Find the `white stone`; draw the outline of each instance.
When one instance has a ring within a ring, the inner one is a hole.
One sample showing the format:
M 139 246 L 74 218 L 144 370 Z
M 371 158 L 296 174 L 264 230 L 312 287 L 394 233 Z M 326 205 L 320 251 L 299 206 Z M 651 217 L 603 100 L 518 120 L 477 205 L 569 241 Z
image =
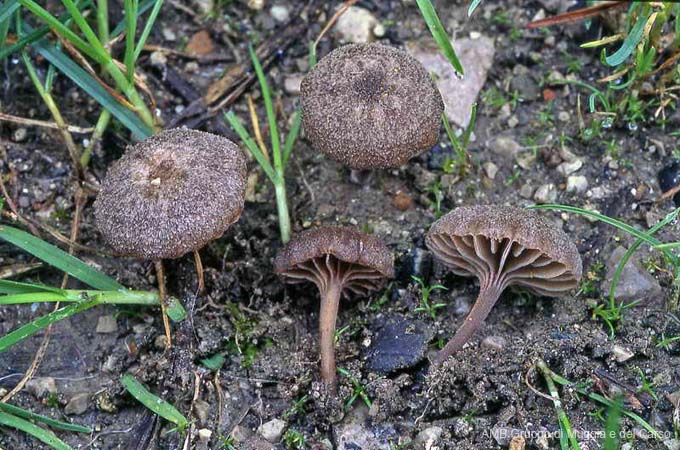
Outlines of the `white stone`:
M 587 191 L 588 185 L 588 179 L 584 176 L 580 175 L 578 176 L 569 176 L 567 179 L 567 183 L 566 192 L 573 193 L 582 194 Z
M 540 186 L 537 190 L 534 195 L 534 199 L 537 203 L 542 204 L 554 203 L 557 198 L 557 191 L 555 185 L 551 183 Z
M 374 40 L 373 29 L 379 22 L 368 9 L 355 6 L 350 6 L 339 18 L 335 26 L 335 30 L 340 36 L 340 41 L 348 43 L 367 43 Z
M 280 23 L 284 23 L 290 21 L 290 11 L 288 7 L 284 5 L 275 5 L 271 7 L 270 12 L 271 15 L 274 20 Z
M 272 443 L 276 443 L 279 442 L 288 423 L 280 419 L 273 419 L 263 424 L 258 428 L 258 432 L 263 438 Z
M 284 88 L 285 92 L 291 95 L 299 95 L 300 91 L 301 83 L 304 75 L 298 74 L 293 75 L 289 76 L 284 79 Z
M 483 169 L 489 179 L 493 180 L 498 172 L 498 167 L 492 162 L 490 161 L 483 164 Z
M 558 165 L 557 168 L 558 173 L 566 177 L 574 173 L 580 169 L 583 165 L 583 161 L 580 159 L 576 159 L 571 162 L 566 161 Z
M 104 334 L 113 333 L 117 332 L 118 328 L 116 320 L 113 315 L 103 315 L 99 316 L 96 328 L 96 333 Z
M 418 60 L 424 65 L 428 72 L 433 73 L 438 88 L 442 95 L 445 105 L 445 112 L 450 121 L 461 127 L 466 127 L 469 121 L 472 104 L 477 100 L 478 95 L 486 80 L 487 74 L 492 65 L 495 51 L 494 40 L 486 36 L 482 36 L 477 39 L 462 38 L 453 42 L 453 46 L 460 60 L 465 72 L 463 76 L 459 76 L 451 64 L 442 54 L 436 44 L 431 45 L 420 42 L 406 42 L 406 49 Z
M 634 353 L 628 349 L 622 346 L 618 345 L 613 345 L 612 352 L 617 362 L 622 363 L 630 359 L 634 356 Z

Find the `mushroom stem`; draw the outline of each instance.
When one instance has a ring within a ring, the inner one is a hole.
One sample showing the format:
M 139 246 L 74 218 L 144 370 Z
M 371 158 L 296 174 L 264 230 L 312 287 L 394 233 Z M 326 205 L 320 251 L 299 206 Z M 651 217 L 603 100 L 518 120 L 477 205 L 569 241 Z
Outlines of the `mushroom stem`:
M 342 290 L 342 286 L 337 281 L 331 281 L 327 290 L 322 293 L 322 298 L 320 310 L 319 327 L 320 356 L 321 360 L 321 376 L 324 382 L 330 386 L 334 391 L 336 384 L 336 367 L 334 354 L 336 322 Z
M 156 273 L 159 292 L 159 297 L 161 308 L 166 340 L 167 348 L 171 348 L 171 337 L 170 326 L 167 311 L 167 298 L 165 273 L 162 260 L 157 260 L 154 262 Z
M 199 295 L 203 294 L 205 290 L 205 283 L 204 270 L 200 254 L 198 250 L 193 251 L 194 258 L 195 268 L 197 276 L 198 282 L 197 290 Z
M 435 365 L 440 365 L 449 357 L 454 353 L 460 350 L 484 321 L 497 301 L 501 293 L 492 283 L 490 286 L 482 287 L 474 304 L 463 323 L 446 345 L 437 355 L 434 361 Z

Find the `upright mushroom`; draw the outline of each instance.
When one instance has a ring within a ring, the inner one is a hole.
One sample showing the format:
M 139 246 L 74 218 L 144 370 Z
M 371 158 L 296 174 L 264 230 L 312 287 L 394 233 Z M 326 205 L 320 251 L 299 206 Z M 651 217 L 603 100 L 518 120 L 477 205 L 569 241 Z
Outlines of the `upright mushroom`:
M 510 286 L 521 287 L 538 295 L 556 297 L 577 286 L 581 277 L 582 267 L 580 256 L 576 247 L 565 233 L 533 211 L 514 207 L 489 206 L 460 207 L 441 218 L 433 224 L 426 237 L 426 244 L 433 253 L 457 275 L 478 277 L 480 290 L 477 300 L 466 318 L 453 337 L 436 357 L 435 363 L 440 364 L 463 346 L 485 319 L 503 291 Z
M 384 278 L 392 278 L 394 274 L 393 256 L 390 251 L 379 238 L 361 233 L 350 228 L 340 227 L 322 227 L 303 232 L 296 236 L 280 251 L 274 262 L 276 273 L 287 277 L 291 283 L 309 281 L 315 283 L 321 295 L 321 302 L 319 322 L 319 335 L 322 379 L 334 390 L 336 382 L 336 370 L 334 352 L 334 343 L 337 314 L 341 295 L 350 292 L 362 295 L 380 288 Z
M 128 148 L 123 156 L 110 166 L 94 204 L 95 222 L 104 239 L 118 254 L 151 260 L 156 263 L 161 298 L 165 297 L 164 275 L 161 260 L 180 257 L 193 250 L 199 274 L 199 286 L 202 286 L 202 274 L 198 250 L 211 241 L 221 236 L 229 226 L 238 220 L 243 209 L 246 178 L 246 159 L 237 145 L 225 138 L 208 133 L 186 129 L 175 129 L 164 131 Z M 169 329 L 164 308 L 164 322 L 169 340 Z
M 354 44 L 337 48 L 321 60 L 301 82 L 301 97 L 303 124 L 306 135 L 316 149 L 352 169 L 361 170 L 397 167 L 436 144 L 439 138 L 443 102 L 440 94 L 425 68 L 414 58 L 404 51 L 380 44 Z

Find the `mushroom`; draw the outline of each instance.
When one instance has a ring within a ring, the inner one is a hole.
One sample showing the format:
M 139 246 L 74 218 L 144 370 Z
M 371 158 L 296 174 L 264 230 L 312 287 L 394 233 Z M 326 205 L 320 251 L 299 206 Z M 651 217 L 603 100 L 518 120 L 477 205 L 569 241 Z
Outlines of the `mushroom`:
M 351 293 L 363 295 L 380 288 L 384 279 L 394 277 L 394 266 L 392 253 L 379 238 L 361 233 L 351 228 L 339 227 L 321 227 L 303 232 L 295 237 L 281 251 L 274 260 L 275 272 L 287 278 L 290 283 L 297 283 L 308 281 L 315 283 L 320 292 L 321 302 L 319 321 L 319 334 L 322 380 L 334 390 L 336 382 L 336 372 L 334 348 L 336 321 L 341 295 Z
M 578 286 L 582 271 L 582 263 L 576 246 L 563 231 L 533 211 L 514 207 L 486 205 L 488 206 L 459 207 L 438 220 L 433 224 L 426 236 L 426 245 L 453 273 L 463 276 L 476 276 L 480 284 L 480 291 L 476 301 L 468 315 L 453 337 L 436 356 L 435 363 L 440 364 L 455 352 L 459 351 L 485 319 L 503 291 L 510 286 L 521 287 L 537 295 L 556 297 Z
M 128 148 L 123 156 L 111 165 L 94 203 L 95 222 L 106 243 L 121 255 L 153 260 L 156 266 L 161 299 L 165 299 L 165 286 L 162 259 L 177 258 L 193 250 L 199 276 L 199 292 L 203 286 L 202 267 L 198 250 L 212 240 L 220 237 L 230 225 L 238 220 L 243 209 L 246 178 L 246 160 L 238 146 L 228 139 L 208 133 L 186 129 L 174 129 L 164 131 Z M 166 333 L 169 343 L 169 328 L 165 311 L 165 305 L 162 301 Z
M 444 105 L 440 94 L 425 68 L 418 61 L 403 50 L 379 44 L 353 44 L 337 48 L 321 60 L 302 81 L 301 88 L 302 117 L 306 135 L 316 149 L 352 169 L 361 170 L 398 167 L 404 164 L 413 157 L 429 149 L 438 142 L 442 114 Z

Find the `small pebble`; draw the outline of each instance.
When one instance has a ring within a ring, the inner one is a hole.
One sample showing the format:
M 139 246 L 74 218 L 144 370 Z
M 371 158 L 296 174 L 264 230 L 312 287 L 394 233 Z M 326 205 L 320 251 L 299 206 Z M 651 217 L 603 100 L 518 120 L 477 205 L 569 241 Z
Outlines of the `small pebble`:
M 57 389 L 55 379 L 51 377 L 34 377 L 26 383 L 26 387 L 27 391 L 31 393 L 35 398 L 39 399 L 48 394 L 56 393 Z
M 98 318 L 98 322 L 96 328 L 96 333 L 104 334 L 117 332 L 118 328 L 116 320 L 113 315 L 103 315 Z
M 537 190 L 534 195 L 534 199 L 537 203 L 542 204 L 554 203 L 557 198 L 557 193 L 556 186 L 551 183 L 540 186 Z
M 493 350 L 499 351 L 503 349 L 507 345 L 507 341 L 504 337 L 500 336 L 487 336 L 482 340 L 481 345 L 486 348 Z
M 286 427 L 287 427 L 287 423 L 280 419 L 273 419 L 263 424 L 258 428 L 258 432 L 263 438 L 272 443 L 278 442 L 281 438 Z
M 64 408 L 64 413 L 68 415 L 78 415 L 82 414 L 86 412 L 89 406 L 90 400 L 90 393 L 80 393 L 73 396 L 68 402 Z
M 578 176 L 569 176 L 567 180 L 567 184 L 566 189 L 567 192 L 572 193 L 583 194 L 588 188 L 588 179 L 584 176 L 580 175 Z
M 274 5 L 270 10 L 271 15 L 276 22 L 283 23 L 290 21 L 290 12 L 288 7 L 284 5 Z
M 27 137 L 27 129 L 25 128 L 19 128 L 14 131 L 13 136 L 13 140 L 16 142 L 23 142 Z
M 489 161 L 489 162 L 484 163 L 482 167 L 485 173 L 489 179 L 493 180 L 498 172 L 499 168 L 494 163 Z
M 249 9 L 258 11 L 263 9 L 264 8 L 265 0 L 248 0 L 248 7 Z
M 613 355 L 617 362 L 622 363 L 630 359 L 635 355 L 628 349 L 619 345 L 614 345 L 612 351 Z

